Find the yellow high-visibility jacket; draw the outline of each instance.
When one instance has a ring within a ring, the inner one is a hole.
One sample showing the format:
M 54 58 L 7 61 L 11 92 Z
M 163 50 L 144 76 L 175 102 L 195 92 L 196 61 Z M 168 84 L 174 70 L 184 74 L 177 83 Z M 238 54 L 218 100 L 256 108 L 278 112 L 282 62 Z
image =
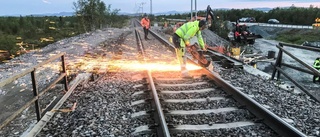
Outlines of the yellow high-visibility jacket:
M 320 70 L 320 59 L 316 59 L 313 65 L 313 67 L 319 70 Z
M 189 22 L 184 24 L 175 31 L 176 34 L 186 42 L 184 43 L 190 43 L 190 39 L 194 36 L 196 35 L 198 39 L 198 43 L 199 43 L 201 48 L 204 48 L 205 45 L 203 40 L 199 26 L 199 21 L 192 21 L 194 22 Z

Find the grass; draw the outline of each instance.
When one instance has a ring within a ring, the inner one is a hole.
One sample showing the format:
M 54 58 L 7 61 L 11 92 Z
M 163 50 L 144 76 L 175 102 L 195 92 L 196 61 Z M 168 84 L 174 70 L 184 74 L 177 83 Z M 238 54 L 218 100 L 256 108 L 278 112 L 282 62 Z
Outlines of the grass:
M 298 29 L 292 29 L 290 30 L 278 33 L 277 38 L 276 36 L 275 40 L 284 42 L 289 43 L 300 45 L 304 42 L 307 41 L 320 41 L 320 30 L 315 30 L 317 29 L 312 30 Z

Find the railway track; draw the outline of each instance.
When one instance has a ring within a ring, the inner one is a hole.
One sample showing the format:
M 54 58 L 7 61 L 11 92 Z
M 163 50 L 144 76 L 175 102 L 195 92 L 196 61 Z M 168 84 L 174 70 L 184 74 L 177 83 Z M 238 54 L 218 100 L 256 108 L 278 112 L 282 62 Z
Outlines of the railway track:
M 211 135 L 219 136 L 223 135 L 230 136 L 234 135 L 237 136 L 241 135 L 258 136 L 264 135 L 271 136 L 277 136 L 278 134 L 264 124 L 260 123 L 258 118 L 253 115 L 244 107 L 232 98 L 209 78 L 205 76 L 198 76 L 192 80 L 180 79 L 179 76 L 173 77 L 175 72 L 162 72 L 154 74 L 154 82 L 160 100 L 165 122 L 170 130 L 170 135 L 165 135 L 159 130 L 156 135 L 165 136 L 213 136 Z M 158 115 L 156 114 L 156 106 L 151 99 L 149 92 L 137 92 L 131 96 L 134 98 L 131 104 L 133 108 L 134 113 L 132 114 L 132 118 L 144 119 L 151 118 Z M 133 134 L 137 136 L 144 134 L 154 134 L 151 129 L 160 125 L 155 123 L 160 120 L 154 119 L 156 120 L 144 120 L 149 123 L 145 123 L 138 126 Z M 136 88 L 140 88 L 140 91 L 144 91 L 148 89 L 147 85 L 137 85 Z M 172 77 L 164 77 L 168 75 Z
M 217 136 L 242 136 L 306 136 L 298 130 L 285 122 L 280 118 L 253 100 L 226 81 L 220 78 L 219 75 L 207 69 L 193 69 L 189 72 L 195 77 L 192 79 L 182 79 L 178 70 L 157 69 L 152 66 L 143 66 L 146 64 L 159 61 L 165 61 L 160 63 L 167 65 L 168 62 L 175 60 L 172 45 L 159 35 L 151 31 L 153 41 L 141 41 L 141 30 L 136 28 L 133 33 L 128 34 L 128 40 L 123 45 L 119 45 L 122 49 L 116 49 L 122 53 L 116 60 L 126 59 L 130 62 L 123 62 L 120 66 L 110 63 L 108 72 L 96 80 L 88 83 L 79 87 L 70 96 L 62 107 L 66 107 L 72 102 L 77 102 L 77 107 L 75 111 L 67 112 L 58 112 L 41 130 L 37 136 L 127 136 Z M 189 59 L 189 65 L 197 63 Z M 136 65 L 129 63 L 139 60 Z M 131 47 L 132 43 L 137 43 L 137 46 Z M 134 67 L 139 67 L 138 71 L 134 70 Z M 112 66 L 117 69 L 111 70 Z M 165 55 L 168 53 L 172 55 Z
M 285 122 L 280 118 L 265 108 L 261 105 L 244 94 L 212 72 L 206 69 L 202 69 L 196 74 L 206 74 L 191 80 L 179 79 L 177 80 L 174 73 L 166 72 L 151 72 L 151 70 L 147 70 L 148 78 L 145 85 L 136 86 L 136 88 L 140 88 L 144 87 L 144 90 L 150 91 L 148 96 L 144 99 L 141 97 L 131 103 L 134 112 L 131 116 L 134 118 L 146 115 L 151 112 L 154 119 L 154 123 L 150 123 L 136 127 L 134 134 L 135 135 L 150 131 L 155 127 L 157 136 L 195 136 L 228 135 L 228 136 L 237 135 L 264 136 L 262 135 L 273 136 L 305 136 L 305 135 Z M 140 96 L 146 93 L 140 91 L 131 96 Z M 156 34 L 152 34 L 163 42 L 167 42 Z M 146 120 L 149 122 L 153 120 Z

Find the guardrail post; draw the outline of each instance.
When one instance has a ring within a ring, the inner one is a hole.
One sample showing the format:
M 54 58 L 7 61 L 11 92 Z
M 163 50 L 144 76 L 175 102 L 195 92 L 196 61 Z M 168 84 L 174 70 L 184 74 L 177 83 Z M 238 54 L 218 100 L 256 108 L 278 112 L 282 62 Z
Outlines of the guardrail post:
M 37 120 L 40 121 L 42 116 L 41 117 L 41 112 L 39 102 L 38 94 L 37 83 L 35 77 L 35 73 L 36 69 L 34 69 L 31 73 L 32 82 L 33 90 L 34 97 L 35 97 L 37 98 L 35 102 L 35 109 L 37 117 Z
M 275 63 L 273 71 L 271 78 L 271 80 L 273 80 L 275 76 L 276 72 L 277 74 L 277 80 L 279 80 L 280 76 L 280 71 L 277 70 L 277 67 L 281 68 L 282 58 L 283 51 L 280 49 L 279 50 L 276 62 Z M 279 43 L 280 46 L 283 47 L 282 43 Z
M 65 92 L 66 91 L 70 90 L 69 89 L 68 84 L 66 71 L 65 60 L 64 56 L 66 55 L 62 55 L 61 57 L 62 65 L 62 73 L 64 73 L 66 74 L 64 77 Z
M 282 60 L 283 55 L 283 51 L 281 50 L 279 50 L 279 55 L 280 53 L 279 59 L 280 57 L 278 67 L 281 68 Z M 280 71 L 278 71 L 277 76 L 277 80 L 280 80 L 280 73 L 281 75 Z M 280 42 L 280 45 L 283 49 L 283 46 Z

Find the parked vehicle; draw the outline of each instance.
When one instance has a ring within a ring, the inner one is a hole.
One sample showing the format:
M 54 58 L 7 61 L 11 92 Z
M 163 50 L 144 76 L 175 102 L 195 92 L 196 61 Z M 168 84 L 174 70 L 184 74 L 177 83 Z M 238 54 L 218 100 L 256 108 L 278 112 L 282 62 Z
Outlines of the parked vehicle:
M 276 19 L 269 19 L 268 22 L 270 24 L 279 24 L 280 22 Z
M 302 46 L 306 46 L 313 47 L 320 48 L 320 41 L 305 41 L 302 45 Z
M 256 21 L 254 17 L 242 17 L 244 18 L 240 18 L 239 21 L 240 22 L 256 22 Z

